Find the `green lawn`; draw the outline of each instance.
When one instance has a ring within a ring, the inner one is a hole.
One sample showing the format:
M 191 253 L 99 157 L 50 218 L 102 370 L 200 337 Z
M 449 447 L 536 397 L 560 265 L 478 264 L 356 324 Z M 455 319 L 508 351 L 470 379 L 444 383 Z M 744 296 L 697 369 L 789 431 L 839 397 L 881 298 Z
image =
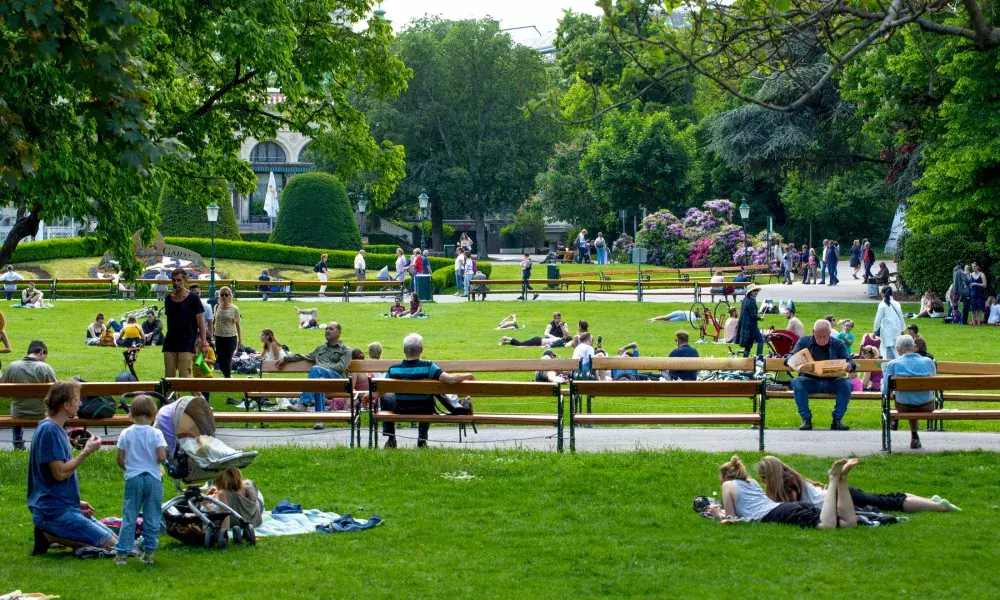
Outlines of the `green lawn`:
M 351 347 L 366 348 L 371 341 L 380 341 L 385 347 L 384 359 L 402 358 L 402 338 L 413 330 L 424 335 L 427 359 L 536 358 L 542 354 L 540 348 L 520 348 L 497 345 L 503 333 L 493 329 L 502 318 L 514 311 L 527 328 L 514 334 L 521 339 L 542 334 L 553 310 L 561 310 L 574 331 L 577 320 L 588 320 L 592 333 L 603 336 L 605 348 L 613 349 L 635 340 L 643 355 L 666 356 L 673 347 L 674 331 L 691 326 L 674 323 L 645 323 L 645 318 L 690 306 L 686 304 L 618 302 L 531 302 L 501 301 L 426 305 L 430 319 L 410 321 L 384 318 L 389 301 L 379 304 L 330 302 L 297 304 L 318 307 L 321 320 L 338 320 L 344 328 L 343 339 Z M 140 302 L 59 300 L 52 310 L 5 309 L 13 351 L 3 362 L 22 355 L 31 339 L 43 339 L 50 347 L 49 361 L 61 378 L 81 375 L 90 382 L 111 380 L 124 369 L 121 350 L 84 346 L 84 330 L 98 310 L 116 318 L 124 310 L 140 306 Z M 920 319 L 930 350 L 939 360 L 991 362 L 996 360 L 995 350 L 1000 340 L 1000 328 L 948 326 L 938 320 Z M 294 352 L 307 352 L 323 342 L 322 330 L 298 330 L 293 301 L 247 301 L 240 304 L 246 341 L 258 346 L 259 330 L 268 326 Z M 807 323 L 828 314 L 856 320 L 858 338 L 871 327 L 876 305 L 839 303 L 819 304 L 802 303 L 799 308 L 802 320 Z M 858 401 L 853 403 L 845 421 L 853 427 L 879 429 L 878 402 Z M 694 411 L 743 410 L 747 401 L 700 399 L 674 402 L 672 410 Z M 792 400 L 772 400 L 767 407 L 769 427 L 796 427 L 799 422 Z M 136 368 L 142 380 L 158 380 L 162 375 L 162 356 L 159 348 L 146 348 L 140 353 Z M 626 399 L 595 401 L 594 410 L 600 412 L 655 410 L 658 405 Z M 549 411 L 549 405 L 521 406 L 514 410 L 505 400 L 482 399 L 476 406 L 481 411 Z M 949 422 L 949 430 L 998 430 L 1000 422 Z M 696 344 L 702 356 L 728 356 L 727 345 Z M 531 374 L 494 374 L 487 377 L 499 380 L 528 380 Z M 785 319 L 776 315 L 765 317 L 765 323 L 781 326 Z M 225 397 L 217 393 L 212 400 L 217 409 L 224 406 Z M 571 357 L 570 348 L 555 350 L 560 357 Z M 0 399 L 0 412 L 7 413 L 9 401 Z M 821 403 L 813 411 L 820 415 L 826 412 Z M 916 304 L 907 304 L 903 310 L 916 310 Z
M 693 496 L 720 490 L 715 468 L 729 455 L 670 451 L 566 455 L 547 453 L 428 450 L 388 452 L 290 449 L 266 449 L 245 474 L 258 482 L 269 506 L 282 499 L 357 516 L 381 515 L 386 521 L 373 531 L 334 535 L 318 534 L 261 540 L 256 548 L 233 547 L 223 552 L 186 547 L 163 535 L 155 566 L 116 567 L 111 560 L 81 561 L 57 550 L 39 558 L 28 557 L 32 528 L 24 505 L 26 454 L 0 451 L 0 548 L 0 590 L 42 591 L 66 598 L 318 598 L 367 596 L 381 598 L 893 598 L 993 598 L 1000 587 L 1000 575 L 995 567 L 1000 465 L 997 454 L 984 452 L 866 458 L 851 474 L 851 483 L 869 491 L 944 495 L 965 510 L 961 513 L 915 513 L 907 524 L 871 529 L 823 531 L 759 524 L 720 525 L 702 519 L 690 509 Z M 91 456 L 80 469 L 82 494 L 101 515 L 120 515 L 123 483 L 110 451 Z M 832 461 L 797 456 L 784 459 L 810 477 L 821 479 Z M 760 455 L 747 453 L 742 458 L 752 466 Z M 466 472 L 471 480 L 445 477 Z

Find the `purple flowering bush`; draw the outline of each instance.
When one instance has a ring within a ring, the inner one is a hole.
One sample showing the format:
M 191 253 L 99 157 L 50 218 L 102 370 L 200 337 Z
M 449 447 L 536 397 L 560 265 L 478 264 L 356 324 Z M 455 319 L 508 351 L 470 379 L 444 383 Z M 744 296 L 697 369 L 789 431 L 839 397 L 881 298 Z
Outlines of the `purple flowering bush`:
M 635 245 L 633 238 L 626 233 L 622 233 L 620 237 L 613 242 L 611 249 L 611 258 L 614 262 L 621 263 L 629 263 L 629 253 Z
M 641 228 L 637 235 L 636 245 L 649 249 L 648 261 L 653 264 L 672 267 L 683 267 L 687 265 L 688 255 L 690 251 L 690 243 L 686 236 L 685 227 L 679 219 L 667 210 L 663 210 L 649 215 L 642 221 Z

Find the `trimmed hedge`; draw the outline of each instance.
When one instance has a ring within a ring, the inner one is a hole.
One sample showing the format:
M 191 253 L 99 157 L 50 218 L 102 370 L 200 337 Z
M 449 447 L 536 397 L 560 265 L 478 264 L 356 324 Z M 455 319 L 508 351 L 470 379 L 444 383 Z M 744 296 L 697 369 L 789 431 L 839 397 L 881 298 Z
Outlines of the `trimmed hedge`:
M 241 237 L 243 241 L 252 242 L 269 243 L 270 233 L 266 232 L 249 232 L 247 233 L 242 233 Z
M 232 204 L 227 195 L 227 188 L 224 181 L 219 180 L 201 184 L 194 184 L 198 188 L 192 188 L 172 181 L 163 186 L 158 209 L 160 220 L 159 230 L 164 236 L 177 235 L 211 238 L 211 224 L 207 221 L 206 208 L 213 201 L 220 207 L 215 233 L 216 240 L 222 239 L 241 240 Z
M 363 247 L 366 253 L 381 254 L 387 254 L 394 255 L 397 247 L 398 249 L 402 246 L 390 244 L 370 244 Z
M 330 174 L 318 172 L 297 175 L 288 183 L 282 193 L 279 214 L 270 238 L 271 243 L 297 245 L 320 246 L 353 251 L 361 247 L 361 237 L 346 190 L 343 184 Z
M 933 291 L 943 300 L 947 290 L 952 283 L 952 276 L 957 260 L 962 259 L 967 265 L 977 261 L 985 272 L 993 265 L 983 243 L 972 241 L 958 234 L 911 234 L 903 238 L 903 245 L 901 249 L 902 259 L 897 265 L 900 277 L 908 288 L 918 295 L 922 295 L 925 291 Z
M 242 260 L 272 264 L 315 265 L 322 253 L 328 253 L 328 267 L 335 269 L 352 269 L 356 252 L 321 249 L 252 242 L 240 242 L 216 239 L 216 258 Z M 68 238 L 19 244 L 12 262 L 26 262 L 55 259 L 100 256 L 97 252 L 87 251 L 85 240 L 78 238 Z M 436 290 L 442 290 L 455 285 L 454 262 L 451 258 L 431 257 L 432 277 Z M 200 238 L 165 237 L 165 243 L 196 251 L 204 257 L 210 256 L 211 240 Z M 396 255 L 366 252 L 366 263 L 369 273 L 376 272 L 386 265 L 394 272 Z M 478 262 L 479 269 L 489 277 L 492 270 L 491 264 L 487 262 Z
M 96 248 L 88 249 L 88 242 L 83 238 L 63 238 L 36 242 L 19 243 L 10 261 L 12 263 L 21 263 L 64 258 L 97 257 L 103 255 Z

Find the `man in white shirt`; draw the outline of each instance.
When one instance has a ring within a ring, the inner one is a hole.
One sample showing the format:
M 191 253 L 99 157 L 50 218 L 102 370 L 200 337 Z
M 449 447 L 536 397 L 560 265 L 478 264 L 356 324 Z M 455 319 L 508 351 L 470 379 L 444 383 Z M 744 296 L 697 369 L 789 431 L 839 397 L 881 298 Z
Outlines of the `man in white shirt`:
M 803 323 L 795 316 L 796 309 L 792 306 L 788 306 L 785 315 L 788 321 L 787 330 L 793 332 L 800 338 L 805 334 Z
M 466 260 L 462 248 L 460 247 L 456 249 L 455 268 L 457 291 L 454 296 L 464 296 L 464 276 Z
M 23 281 L 23 277 L 15 271 L 13 265 L 7 265 L 6 271 L 0 278 L 4 283 L 4 290 L 7 302 L 11 301 L 17 290 L 16 281 Z
M 361 249 L 356 256 L 354 262 L 354 267 L 357 281 L 362 282 L 366 280 L 366 273 L 365 250 Z M 358 286 L 356 291 L 362 291 L 363 287 L 362 286 Z
M 579 335 L 579 343 L 575 348 L 573 354 L 573 359 L 577 360 L 586 359 L 588 362 L 592 360 L 594 355 L 594 350 L 592 346 L 592 337 L 589 332 L 585 332 Z

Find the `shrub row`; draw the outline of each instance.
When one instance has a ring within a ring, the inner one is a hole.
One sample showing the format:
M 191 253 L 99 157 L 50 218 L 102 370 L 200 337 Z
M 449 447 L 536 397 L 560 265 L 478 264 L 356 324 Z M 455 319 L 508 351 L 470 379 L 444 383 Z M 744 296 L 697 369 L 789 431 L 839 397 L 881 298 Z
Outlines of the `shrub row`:
M 88 242 L 83 238 L 64 238 L 35 242 L 19 243 L 10 262 L 15 263 L 30 262 L 55 259 L 94 256 L 101 256 L 100 252 L 95 249 L 88 249 Z
M 396 249 L 401 247 L 400 245 L 390 244 L 371 244 L 364 246 L 366 253 L 373 254 L 386 254 L 395 255 Z
M 245 233 L 241 233 L 241 237 L 243 241 L 250 242 L 256 242 L 265 243 L 269 242 L 270 234 L 269 232 L 249 232 Z

